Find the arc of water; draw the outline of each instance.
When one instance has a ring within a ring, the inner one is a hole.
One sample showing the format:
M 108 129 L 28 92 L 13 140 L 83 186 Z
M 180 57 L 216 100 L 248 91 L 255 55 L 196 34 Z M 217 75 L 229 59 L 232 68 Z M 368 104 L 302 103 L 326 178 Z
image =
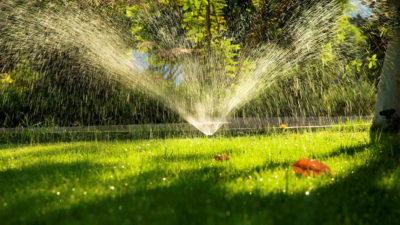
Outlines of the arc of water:
M 225 71 L 213 71 L 211 79 L 209 72 L 204 63 L 196 57 L 189 54 L 182 56 L 180 67 L 181 82 L 177 83 L 156 82 L 149 72 L 144 71 L 145 67 L 138 58 L 129 58 L 125 54 L 130 47 L 124 45 L 124 38 L 121 33 L 106 21 L 100 23 L 96 22 L 103 20 L 94 11 L 78 9 L 62 12 L 55 10 L 50 10 L 37 13 L 33 13 L 23 5 L 14 8 L 13 1 L 8 1 L 6 5 L 11 13 L 0 14 L 0 19 L 5 20 L 12 14 L 11 26 L 7 27 L 7 37 L 1 36 L 0 41 L 8 44 L 10 50 L 15 52 L 19 51 L 38 59 L 43 51 L 55 51 L 66 52 L 78 49 L 82 63 L 100 69 L 111 78 L 128 87 L 136 88 L 157 99 L 180 114 L 188 122 L 207 135 L 212 135 L 226 122 L 228 117 L 239 108 L 257 96 L 280 78 L 289 74 L 295 65 L 317 57 L 327 38 L 334 33 L 334 27 L 339 18 L 340 8 L 337 4 L 327 1 L 313 1 L 314 5 L 309 5 L 292 16 L 284 28 L 285 32 L 291 35 L 292 42 L 289 46 L 281 47 L 279 43 L 271 41 L 251 51 L 247 60 L 252 62 L 253 68 L 246 71 L 237 78 L 233 79 L 228 77 Z M 191 44 L 180 40 L 178 43 L 173 37 L 178 34 L 178 28 L 171 27 L 159 29 L 157 34 L 165 44 L 172 48 L 189 49 Z M 209 55 L 208 63 L 218 63 L 219 59 L 217 55 Z M 210 83 L 203 82 L 206 79 L 210 79 Z

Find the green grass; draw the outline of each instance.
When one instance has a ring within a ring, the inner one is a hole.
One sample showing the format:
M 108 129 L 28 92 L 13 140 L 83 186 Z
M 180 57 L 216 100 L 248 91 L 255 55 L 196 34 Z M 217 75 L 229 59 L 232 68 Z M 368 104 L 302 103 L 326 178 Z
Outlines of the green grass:
M 400 224 L 400 134 L 383 135 L 371 135 L 375 141 L 370 141 L 370 134 L 366 132 L 315 131 L 301 133 L 299 138 L 294 138 L 294 133 L 284 132 L 266 135 L 256 135 L 245 137 L 229 137 L 145 140 L 101 142 L 96 141 L 23 145 L 0 145 L 0 224 L 191 224 L 380 224 Z M 316 158 L 330 167 L 335 177 L 301 177 L 294 174 L 290 164 L 301 158 Z M 223 163 L 212 161 L 213 155 L 227 153 L 232 159 Z

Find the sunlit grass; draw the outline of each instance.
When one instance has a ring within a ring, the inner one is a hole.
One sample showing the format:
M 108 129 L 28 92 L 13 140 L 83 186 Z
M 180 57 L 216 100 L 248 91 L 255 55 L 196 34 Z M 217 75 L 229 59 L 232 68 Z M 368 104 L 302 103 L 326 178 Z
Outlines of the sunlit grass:
M 0 147 L 1 213 L 2 224 L 41 224 L 238 224 L 261 224 L 278 223 L 315 224 L 373 223 L 400 224 L 400 195 L 399 134 L 383 135 L 373 135 L 373 143 L 368 132 L 352 132 L 326 131 L 294 133 L 284 130 L 278 134 L 235 137 L 143 140 L 103 142 L 96 141 L 86 142 L 54 143 L 31 145 L 4 145 Z M 302 158 L 316 159 L 330 167 L 335 177 L 300 177 L 295 175 L 291 167 L 294 162 Z M 232 158 L 228 161 L 218 162 L 213 160 L 214 155 L 227 154 Z

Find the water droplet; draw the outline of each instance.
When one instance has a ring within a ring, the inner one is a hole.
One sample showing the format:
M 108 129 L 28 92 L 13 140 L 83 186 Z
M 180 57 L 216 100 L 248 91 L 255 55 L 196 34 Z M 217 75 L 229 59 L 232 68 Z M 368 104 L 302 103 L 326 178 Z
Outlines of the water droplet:
M 57 195 L 60 195 L 60 192 L 57 192 Z
M 110 189 L 113 190 L 116 188 L 114 186 L 110 186 Z
M 263 180 L 261 177 L 259 181 L 262 182 Z
M 310 195 L 309 194 L 308 190 L 307 192 L 305 192 L 306 195 Z

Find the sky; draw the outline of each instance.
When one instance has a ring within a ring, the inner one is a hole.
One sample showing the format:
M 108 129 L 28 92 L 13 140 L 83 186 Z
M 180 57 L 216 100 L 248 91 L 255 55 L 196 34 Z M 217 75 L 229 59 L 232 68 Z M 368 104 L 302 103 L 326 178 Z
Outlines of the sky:
M 362 4 L 360 0 L 350 0 L 349 3 L 349 8 L 351 12 L 346 13 L 346 15 L 348 15 L 354 18 L 356 18 L 358 14 L 359 15 L 363 18 L 365 18 L 371 15 L 372 13 L 372 9 Z

